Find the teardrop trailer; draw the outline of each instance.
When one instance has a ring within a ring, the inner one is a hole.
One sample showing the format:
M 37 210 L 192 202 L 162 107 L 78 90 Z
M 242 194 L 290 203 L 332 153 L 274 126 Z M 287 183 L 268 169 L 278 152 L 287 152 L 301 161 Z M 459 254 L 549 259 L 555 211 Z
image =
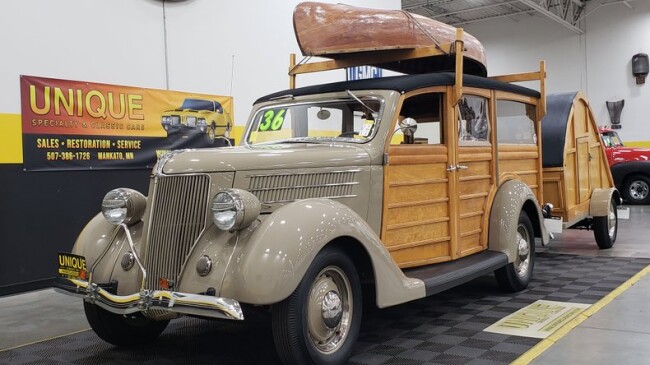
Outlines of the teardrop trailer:
M 298 74 L 369 64 L 414 74 L 376 79 L 292 88 L 256 100 L 240 147 L 174 151 L 162 157 L 153 170 L 148 195 L 124 187 L 110 191 L 102 201 L 102 211 L 83 229 L 70 253 L 60 253 L 61 263 L 76 262 L 84 265 L 60 265 L 57 290 L 83 298 L 86 315 L 92 328 L 102 339 L 119 346 L 135 345 L 156 339 L 170 320 L 183 315 L 243 321 L 249 312 L 260 311 L 269 314 L 278 355 L 287 364 L 344 364 L 352 352 L 360 327 L 363 301 L 373 300 L 380 309 L 431 295 L 494 271 L 499 286 L 511 291 L 524 290 L 533 275 L 536 237 L 544 244 L 549 240 L 543 221 L 545 214 L 566 214 L 565 222 L 598 225 L 617 201 L 617 191 L 606 184 L 608 171 L 593 170 L 602 185 L 591 183 L 587 201 L 577 200 L 577 208 L 566 202 L 577 176 L 569 174 L 570 158 L 583 165 L 584 153 L 570 145 L 561 167 L 552 167 L 562 180 L 554 191 L 542 158 L 544 132 L 542 118 L 546 113 L 544 64 L 535 72 L 487 78 L 481 54 L 471 36 L 454 29 L 450 41 L 396 48 L 390 43 L 385 50 L 353 46 L 354 52 L 328 51 L 329 61 L 300 63 L 289 68 L 293 84 Z M 411 31 L 419 34 L 430 25 L 415 16 L 396 11 L 389 16 L 409 22 Z M 296 14 L 310 6 L 350 12 L 350 6 L 307 3 L 299 5 Z M 540 92 L 512 84 L 511 82 L 539 80 Z M 541 206 L 548 189 L 555 208 Z M 455 72 L 421 73 L 450 66 Z M 597 142 L 589 139 L 589 154 L 598 150 Z M 583 134 L 573 123 L 571 138 Z M 450 32 L 438 23 L 432 27 Z

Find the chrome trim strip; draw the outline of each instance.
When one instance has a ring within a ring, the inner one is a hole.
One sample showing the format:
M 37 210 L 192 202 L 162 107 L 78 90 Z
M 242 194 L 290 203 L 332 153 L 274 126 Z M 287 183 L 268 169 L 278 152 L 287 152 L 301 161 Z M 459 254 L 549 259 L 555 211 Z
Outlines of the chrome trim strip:
M 334 199 L 349 198 L 353 198 L 359 196 L 355 194 L 351 194 L 353 195 L 330 196 L 326 196 L 314 198 L 315 199 Z M 293 202 L 301 200 L 306 200 L 304 199 L 293 199 L 291 200 L 270 201 L 266 201 L 262 203 L 265 204 L 273 204 L 284 203 Z
M 55 290 L 62 293 L 83 298 L 86 301 L 97 305 L 113 313 L 122 314 L 129 314 L 142 311 L 153 310 L 159 310 L 216 318 L 239 320 L 244 320 L 243 312 L 237 300 L 198 294 L 192 294 L 160 290 L 143 290 L 139 293 L 122 296 L 112 294 L 95 284 L 91 284 L 86 281 L 74 279 L 57 278 L 55 282 Z
M 268 177 L 285 176 L 308 175 L 316 174 L 349 173 L 357 172 L 361 172 L 361 169 L 353 169 L 349 170 L 333 170 L 335 171 L 327 170 L 322 170 L 307 172 L 290 172 L 262 174 L 258 174 L 246 175 L 243 177 L 248 178 Z
M 280 190 L 294 189 L 313 188 L 329 187 L 342 186 L 347 186 L 358 185 L 360 182 L 350 182 L 346 183 L 332 183 L 328 184 L 310 185 L 288 186 L 281 187 L 263 188 L 250 188 L 248 189 L 250 192 Z

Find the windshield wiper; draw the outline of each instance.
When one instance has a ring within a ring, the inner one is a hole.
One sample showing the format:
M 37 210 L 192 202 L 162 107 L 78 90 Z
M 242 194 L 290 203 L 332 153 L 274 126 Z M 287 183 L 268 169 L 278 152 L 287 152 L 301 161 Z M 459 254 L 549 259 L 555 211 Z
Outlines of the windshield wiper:
M 369 110 L 374 114 L 378 114 L 378 112 L 371 108 L 366 104 L 359 98 L 353 93 L 348 89 L 345 91 L 353 98 L 363 106 Z

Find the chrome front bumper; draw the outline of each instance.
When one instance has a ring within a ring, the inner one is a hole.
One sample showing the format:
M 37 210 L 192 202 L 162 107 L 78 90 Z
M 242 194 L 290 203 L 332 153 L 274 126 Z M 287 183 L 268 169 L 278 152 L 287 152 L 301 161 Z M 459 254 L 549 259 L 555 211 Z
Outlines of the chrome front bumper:
M 111 312 L 119 314 L 129 314 L 141 311 L 152 310 L 163 310 L 173 312 L 207 317 L 238 320 L 244 319 L 240 304 L 236 300 L 205 295 L 155 290 L 143 290 L 139 293 L 122 296 L 112 294 L 94 283 L 89 285 L 88 281 L 57 277 L 54 283 L 54 290 L 67 294 L 83 298 L 86 301 L 97 305 Z

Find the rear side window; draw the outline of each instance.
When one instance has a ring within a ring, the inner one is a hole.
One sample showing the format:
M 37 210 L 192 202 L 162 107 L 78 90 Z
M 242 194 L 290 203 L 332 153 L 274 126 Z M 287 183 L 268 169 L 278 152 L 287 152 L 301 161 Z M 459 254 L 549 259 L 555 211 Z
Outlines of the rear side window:
M 467 143 L 475 142 L 484 143 L 489 142 L 490 125 L 489 120 L 489 103 L 488 99 L 480 96 L 464 95 L 461 99 L 458 106 L 459 110 L 458 130 L 459 132 L 459 141 Z
M 534 105 L 514 101 L 504 100 L 497 100 L 497 139 L 499 143 L 514 144 L 537 144 L 537 138 L 534 121 L 536 114 L 536 109 Z

